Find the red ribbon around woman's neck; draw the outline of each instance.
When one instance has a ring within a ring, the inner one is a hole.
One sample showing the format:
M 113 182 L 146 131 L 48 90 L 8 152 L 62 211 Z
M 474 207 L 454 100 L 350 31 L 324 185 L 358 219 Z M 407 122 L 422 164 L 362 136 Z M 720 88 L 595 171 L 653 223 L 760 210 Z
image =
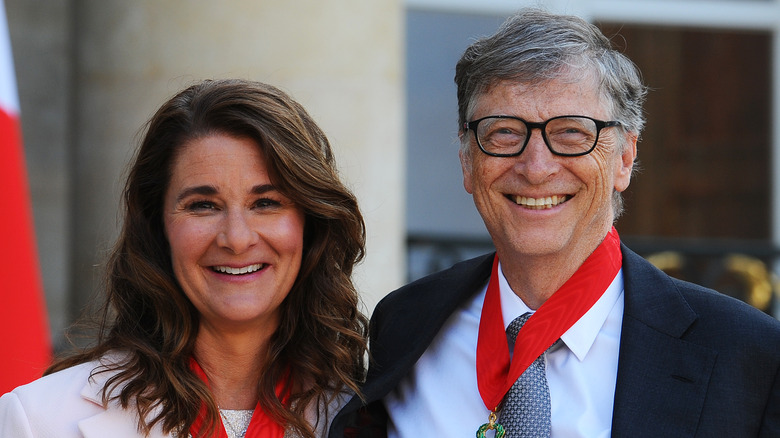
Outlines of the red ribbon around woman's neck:
M 511 365 L 501 309 L 498 275 L 498 257 L 494 260 L 491 276 L 484 301 L 479 327 L 476 368 L 479 392 L 487 408 L 493 412 L 497 410 L 504 396 L 516 380 L 535 359 L 545 351 L 598 301 L 616 276 L 622 264 L 619 236 L 613 227 L 602 242 L 570 279 L 547 300 L 530 318 L 520 330 L 514 348 Z
M 245 438 L 283 438 L 285 430 L 284 425 L 281 425 L 263 411 L 259 403 L 254 410 L 251 420 L 246 433 Z M 283 405 L 288 406 L 289 392 L 289 376 L 280 380 L 276 385 L 275 389 L 277 397 L 281 400 Z M 201 429 L 205 422 L 206 409 L 204 405 L 195 421 L 190 428 L 190 435 L 193 437 L 200 437 Z M 209 385 L 207 376 L 195 359 L 191 357 L 190 362 L 190 366 L 193 371 L 207 386 Z M 220 423 L 213 438 L 227 438 L 227 434 L 224 427 L 224 424 Z

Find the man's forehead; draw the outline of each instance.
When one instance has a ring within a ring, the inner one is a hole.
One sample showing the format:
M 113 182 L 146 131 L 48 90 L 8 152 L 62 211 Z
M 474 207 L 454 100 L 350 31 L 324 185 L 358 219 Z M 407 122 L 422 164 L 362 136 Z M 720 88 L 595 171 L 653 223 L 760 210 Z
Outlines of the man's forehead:
M 550 117 L 560 115 L 597 115 L 601 117 L 607 116 L 605 110 L 609 108 L 599 86 L 592 76 L 579 75 L 579 82 L 569 77 L 564 77 L 535 82 L 521 82 L 509 80 L 504 80 L 496 82 L 479 94 L 472 102 L 470 114 L 471 118 L 495 114 L 513 115 L 523 117 L 518 112 L 545 113 Z

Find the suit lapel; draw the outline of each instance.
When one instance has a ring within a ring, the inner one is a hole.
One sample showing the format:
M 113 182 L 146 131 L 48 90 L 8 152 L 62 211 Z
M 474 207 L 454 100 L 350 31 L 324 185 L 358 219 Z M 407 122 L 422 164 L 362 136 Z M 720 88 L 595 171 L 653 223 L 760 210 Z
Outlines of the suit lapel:
M 85 438 L 104 438 L 108 436 L 115 438 L 136 438 L 140 435 L 137 426 L 137 415 L 134 408 L 124 409 L 115 401 L 111 401 L 108 407 L 98 414 L 79 421 L 78 425 L 79 429 Z M 103 406 L 102 399 L 102 390 L 106 382 L 114 373 L 110 372 L 96 373 L 88 381 L 81 392 L 82 398 L 99 406 Z M 155 427 L 147 437 L 152 438 L 164 438 L 169 436 L 162 433 L 159 427 Z
M 432 342 L 445 322 L 461 304 L 480 290 L 486 283 L 489 277 L 493 258 L 493 254 L 461 263 L 437 275 L 423 279 L 404 288 L 399 293 L 408 288 L 413 289 L 414 293 L 401 293 L 388 295 L 387 306 L 378 306 L 371 329 L 372 354 L 374 361 L 370 370 L 364 390 L 364 395 L 371 401 L 380 399 L 390 392 L 410 370 Z M 384 310 L 389 307 L 393 313 Z
M 717 353 L 712 350 L 686 341 L 682 338 L 696 320 L 696 315 L 669 277 L 656 269 L 638 255 L 623 247 L 623 269 L 625 285 L 625 309 L 623 318 L 612 428 L 613 436 L 694 436 L 702 408 Z
M 490 254 L 460 263 L 438 274 L 419 280 L 392 293 L 380 302 L 373 314 L 370 330 L 371 363 L 366 381 L 361 389 L 363 400 L 355 395 L 334 419 L 331 429 L 333 437 L 386 437 L 386 427 L 382 419 L 385 414 L 381 399 L 390 392 L 411 369 L 430 344 L 448 318 L 460 305 L 484 286 L 489 278 L 494 254 Z M 345 425 L 360 426 L 361 432 L 350 431 L 342 435 Z M 367 406 L 358 412 L 363 405 Z

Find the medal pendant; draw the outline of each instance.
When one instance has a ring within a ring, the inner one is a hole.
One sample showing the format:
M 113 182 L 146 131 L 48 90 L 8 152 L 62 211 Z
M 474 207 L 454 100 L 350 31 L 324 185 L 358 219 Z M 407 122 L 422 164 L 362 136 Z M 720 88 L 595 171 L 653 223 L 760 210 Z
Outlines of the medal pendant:
M 497 418 L 495 412 L 490 412 L 488 423 L 483 424 L 476 432 L 476 438 L 486 438 L 486 430 L 495 430 L 495 438 L 503 438 L 505 434 L 504 427 L 500 424 L 496 422 Z

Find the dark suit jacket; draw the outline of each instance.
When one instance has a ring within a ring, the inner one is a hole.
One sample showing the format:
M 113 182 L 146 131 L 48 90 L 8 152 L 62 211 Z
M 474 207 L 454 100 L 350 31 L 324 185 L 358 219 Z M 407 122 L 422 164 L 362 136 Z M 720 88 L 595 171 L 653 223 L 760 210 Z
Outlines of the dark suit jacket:
M 612 425 L 612 437 L 780 437 L 780 321 L 773 318 L 739 301 L 705 288 L 671 278 L 623 246 L 624 309 Z M 449 269 L 414 282 L 392 293 L 380 302 L 372 316 L 370 339 L 372 362 L 363 391 L 364 401 L 354 397 L 332 422 L 330 438 L 385 437 L 387 417 L 382 400 L 411 369 L 451 314 L 485 285 L 490 275 L 492 254 L 457 264 Z M 422 418 L 420 436 L 429 435 Z M 474 431 L 464 431 L 463 437 L 473 436 Z

